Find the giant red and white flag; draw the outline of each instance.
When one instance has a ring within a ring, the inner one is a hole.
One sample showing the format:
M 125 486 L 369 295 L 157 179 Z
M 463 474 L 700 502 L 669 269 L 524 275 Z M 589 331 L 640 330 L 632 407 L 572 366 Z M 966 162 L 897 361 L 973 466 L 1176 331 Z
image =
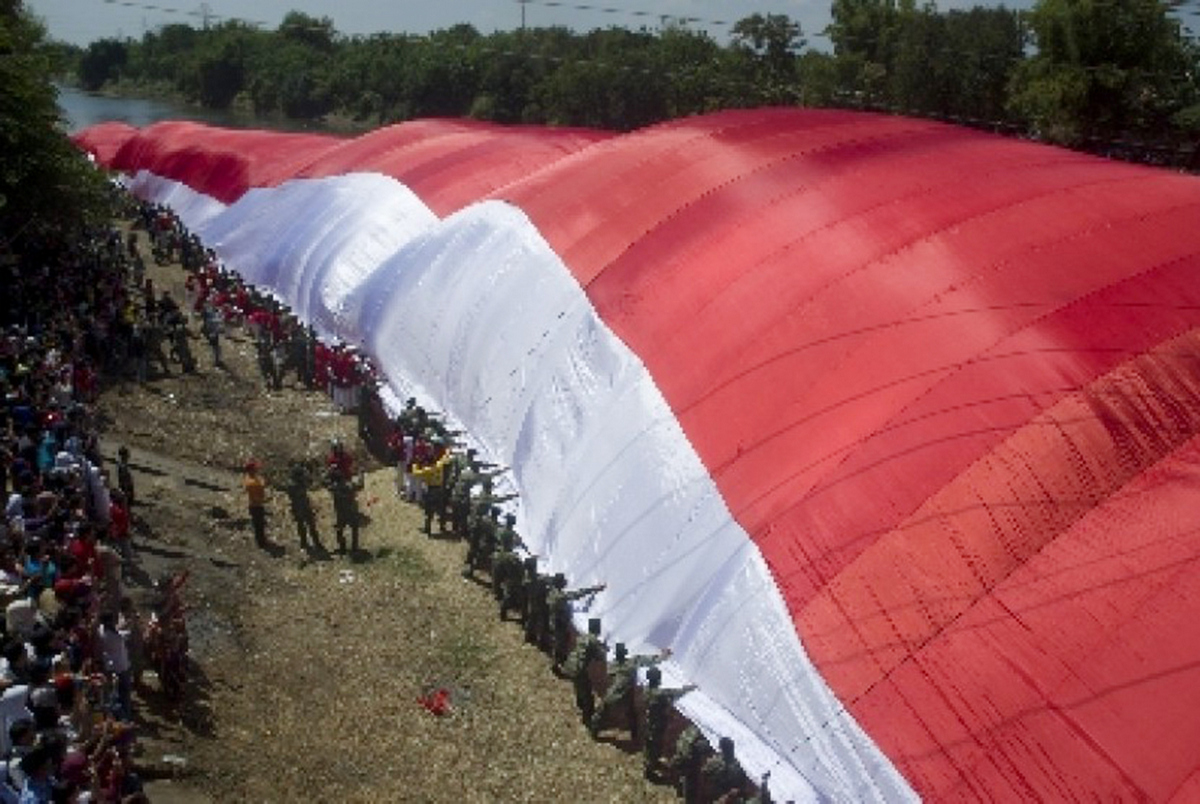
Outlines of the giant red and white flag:
M 189 123 L 95 127 L 76 138 L 144 198 L 169 203 L 230 267 L 277 295 L 323 332 L 363 346 L 381 365 L 395 399 L 412 394 L 449 412 L 497 462 L 512 466 L 525 542 L 577 584 L 608 583 L 587 613 L 602 617 L 607 634 L 642 651 L 671 646 L 668 680 L 700 685 L 680 706 L 711 735 L 732 735 L 750 772 L 770 771 L 775 797 L 802 800 L 1200 800 L 1200 323 L 1200 180 L 928 121 L 842 111 L 754 110 L 689 118 L 626 134 L 446 121 L 405 122 L 355 139 L 216 129 Z

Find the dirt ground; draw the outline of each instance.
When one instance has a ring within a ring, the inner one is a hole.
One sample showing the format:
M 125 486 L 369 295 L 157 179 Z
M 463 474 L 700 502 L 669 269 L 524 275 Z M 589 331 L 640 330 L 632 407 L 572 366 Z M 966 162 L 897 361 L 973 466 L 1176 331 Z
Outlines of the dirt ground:
M 140 762 L 153 780 L 148 788 L 154 802 L 441 801 L 675 801 L 673 789 L 643 780 L 640 756 L 615 733 L 593 742 L 580 723 L 569 684 L 552 676 L 546 657 L 522 641 L 517 624 L 500 622 L 490 591 L 459 576 L 464 545 L 421 535 L 417 510 L 394 494 L 393 471 L 356 456 L 369 470 L 360 502 L 369 521 L 362 531 L 363 552 L 354 557 L 313 555 L 300 548 L 280 490 L 269 493 L 269 551 L 253 545 L 238 469 L 250 455 L 263 462 L 269 484 L 280 481 L 289 458 L 321 456 L 333 434 L 354 445 L 355 419 L 338 414 L 324 395 L 293 388 L 264 391 L 247 336 L 233 333 L 224 346 L 225 368 L 218 368 L 192 321 L 192 348 L 200 366 L 194 375 L 152 373 L 148 383 L 110 383 L 97 404 L 106 455 L 125 445 L 131 449 L 139 502 L 134 511 L 138 567 L 129 580 L 134 600 L 145 600 L 152 579 L 181 567 L 191 572 L 185 593 L 193 660 L 189 695 L 174 709 L 156 694 L 153 676 L 140 696 Z M 452 712 L 439 718 L 418 704 L 418 697 L 436 687 L 451 690 Z M 151 267 L 155 285 L 183 299 L 181 268 Z M 321 536 L 327 547 L 334 542 L 328 494 L 314 490 Z

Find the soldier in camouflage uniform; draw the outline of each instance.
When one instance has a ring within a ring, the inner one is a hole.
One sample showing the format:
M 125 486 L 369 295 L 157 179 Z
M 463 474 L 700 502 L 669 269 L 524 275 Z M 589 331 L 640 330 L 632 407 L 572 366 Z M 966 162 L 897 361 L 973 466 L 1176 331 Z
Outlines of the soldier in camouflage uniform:
M 569 656 L 563 666 L 564 674 L 572 680 L 577 707 L 585 726 L 589 725 L 595 713 L 595 699 L 590 672 L 592 663 L 603 658 L 606 652 L 606 646 L 600 638 L 601 630 L 601 622 L 597 617 L 588 620 L 588 631 L 577 640 Z
M 309 495 L 310 473 L 307 465 L 301 461 L 293 461 L 290 468 L 288 480 L 285 491 L 288 497 L 291 514 L 296 525 L 301 547 L 306 550 L 311 548 L 324 553 L 324 548 L 319 539 L 316 526 L 316 518 Z
M 521 561 L 519 559 L 517 566 L 510 572 L 508 581 L 505 585 L 503 590 L 500 608 L 500 617 L 502 621 L 508 619 L 509 612 L 515 611 L 520 622 L 524 623 L 529 597 L 529 587 L 531 580 L 536 574 L 536 557 L 530 556 Z
M 712 753 L 710 745 L 700 730 L 694 724 L 689 724 L 680 734 L 676 743 L 675 753 L 670 762 L 670 767 L 677 775 L 680 794 L 686 804 L 699 804 L 701 797 L 702 769 L 706 760 Z
M 639 733 L 635 698 L 638 668 L 651 667 L 670 656 L 670 649 L 664 649 L 658 656 L 628 656 L 626 644 L 617 642 L 614 653 L 614 661 L 606 668 L 607 684 L 603 699 L 599 708 L 588 724 L 590 732 L 594 738 L 611 718 L 622 715 L 625 719 L 624 726 L 629 729 L 632 740 L 636 743 Z
M 335 534 L 338 544 L 338 553 L 346 553 L 346 546 L 344 535 L 345 528 L 349 527 L 351 534 L 350 553 L 356 553 L 359 548 L 359 535 L 360 519 L 356 494 L 362 489 L 362 477 L 355 482 L 339 471 L 331 470 L 327 476 L 326 483 L 331 493 L 335 516 Z
M 770 792 L 769 785 L 770 771 L 766 771 L 761 777 L 756 795 L 746 800 L 746 804 L 773 804 L 773 798 Z
M 193 373 L 195 369 L 195 360 L 190 349 L 186 322 L 182 314 L 176 309 L 164 318 L 164 325 L 168 330 L 171 343 L 170 351 L 172 358 L 178 361 L 184 373 Z
M 559 572 L 554 578 L 547 597 L 547 605 L 549 613 L 550 634 L 552 639 L 552 649 L 553 669 L 560 673 L 567 658 L 573 631 L 571 603 L 575 600 L 594 594 L 605 589 L 607 585 L 601 584 L 576 590 L 567 590 L 565 576 Z
M 689 685 L 679 688 L 661 688 L 661 671 L 656 667 L 651 667 L 647 672 L 645 739 L 643 746 L 644 762 L 644 772 L 647 779 L 655 779 L 657 775 L 667 726 L 674 703 L 684 695 L 696 689 L 696 685 Z
M 491 577 L 493 596 L 501 604 L 500 613 L 501 620 L 505 619 L 508 608 L 514 607 L 514 587 L 521 582 L 522 569 L 521 562 L 515 551 L 519 538 L 514 530 L 515 514 L 509 513 L 505 515 L 504 522 L 497 535 L 496 549 L 491 558 Z
M 157 363 L 162 374 L 167 375 L 171 374 L 168 358 L 163 349 L 164 331 L 161 325 L 155 321 L 149 319 L 142 329 L 145 339 L 145 350 L 149 364 Z
M 710 800 L 730 800 L 739 801 L 743 799 L 749 784 L 749 780 L 734 754 L 734 741 L 728 737 L 722 737 L 719 742 L 719 752 L 711 757 L 704 763 L 701 773 L 706 797 Z
M 456 462 L 460 461 L 449 492 L 449 501 L 451 529 L 458 538 L 467 538 L 469 529 L 472 491 L 479 480 L 475 459 L 476 450 L 470 448 L 461 459 L 456 458 Z
M 475 515 L 471 520 L 468 531 L 468 548 L 462 573 L 464 578 L 471 578 L 477 570 L 484 569 L 487 559 L 494 550 L 496 540 L 498 508 L 489 505 L 481 500 L 475 504 Z
M 477 472 L 482 486 L 480 493 L 471 499 L 475 505 L 483 504 L 489 508 L 514 499 L 519 495 L 514 494 L 496 495 L 494 489 L 494 482 L 490 473 L 484 472 Z
M 550 586 L 550 578 L 538 572 L 536 559 L 531 557 L 525 561 L 526 576 L 525 585 L 525 606 L 522 612 L 522 621 L 526 641 L 542 650 L 547 650 L 549 610 L 547 604 L 547 599 Z
M 276 358 L 274 346 L 270 332 L 264 327 L 258 332 L 255 343 L 259 369 L 265 383 L 267 390 L 281 390 L 282 382 Z
M 414 435 L 419 435 L 417 424 L 417 418 L 416 414 L 419 409 L 415 399 L 410 397 L 406 400 L 404 409 L 397 415 L 397 426 L 406 434 Z

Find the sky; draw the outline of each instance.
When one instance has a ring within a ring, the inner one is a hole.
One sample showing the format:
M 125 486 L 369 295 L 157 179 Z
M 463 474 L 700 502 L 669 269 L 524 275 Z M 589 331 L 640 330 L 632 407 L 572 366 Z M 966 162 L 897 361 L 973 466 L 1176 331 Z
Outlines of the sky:
M 333 20 L 336 29 L 345 34 L 388 32 L 421 34 L 460 23 L 470 23 L 483 33 L 520 28 L 523 5 L 527 25 L 534 27 L 561 25 L 581 31 L 615 26 L 658 29 L 664 18 L 699 17 L 688 26 L 708 31 L 714 39 L 724 42 L 730 24 L 753 13 L 785 14 L 800 22 L 810 45 L 820 48 L 828 43 L 820 34 L 829 22 L 830 0 L 528 0 L 523 4 L 518 0 L 392 0 L 210 0 L 26 0 L 26 6 L 47 23 L 51 37 L 82 45 L 103 37 L 140 37 L 145 32 L 165 24 L 182 23 L 200 27 L 206 10 L 214 22 L 234 17 L 275 28 L 290 9 Z M 943 9 L 977 4 L 988 0 L 952 0 L 938 4 Z M 1010 7 L 1028 5 L 1032 0 L 1009 1 Z
M 142 33 L 165 24 L 180 23 L 201 27 L 205 9 L 213 22 L 236 17 L 275 29 L 288 11 L 295 10 L 317 17 L 331 17 L 337 30 L 346 34 L 401 32 L 420 34 L 464 22 L 472 24 L 483 33 L 520 28 L 523 4 L 526 22 L 531 28 L 560 24 L 580 31 L 611 26 L 658 29 L 664 17 L 701 17 L 704 21 L 689 24 L 707 30 L 716 38 L 722 39 L 730 24 L 753 13 L 782 13 L 801 21 L 806 33 L 817 32 L 828 23 L 829 0 L 594 0 L 472 0 L 436 0 L 430 2 L 363 0 L 116 0 L 25 0 L 25 6 L 47 23 L 51 37 L 82 45 L 103 37 L 141 37 Z

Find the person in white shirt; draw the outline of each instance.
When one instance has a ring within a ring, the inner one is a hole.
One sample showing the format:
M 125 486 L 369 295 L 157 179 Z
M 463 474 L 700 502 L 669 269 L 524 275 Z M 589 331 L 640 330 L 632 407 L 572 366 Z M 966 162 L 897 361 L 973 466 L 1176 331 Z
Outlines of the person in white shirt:
M 122 720 L 132 720 L 132 679 L 131 666 L 125 637 L 117 628 L 117 614 L 112 611 L 107 611 L 100 616 L 100 625 L 97 633 L 99 658 L 106 672 L 112 675 L 116 682 L 118 702 L 118 717 Z

